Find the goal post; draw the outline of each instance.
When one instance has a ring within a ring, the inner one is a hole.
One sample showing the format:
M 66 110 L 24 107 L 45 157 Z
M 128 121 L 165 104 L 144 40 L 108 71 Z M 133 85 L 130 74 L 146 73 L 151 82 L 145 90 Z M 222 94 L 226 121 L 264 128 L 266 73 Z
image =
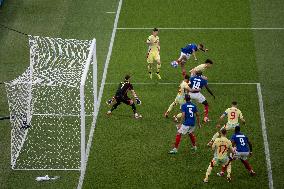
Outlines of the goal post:
M 86 160 L 86 130 L 90 129 L 93 123 L 94 118 L 97 114 L 97 70 L 96 47 L 96 40 L 87 40 L 67 39 L 33 36 L 29 36 L 30 54 L 30 65 L 24 73 L 14 80 L 5 83 L 10 114 L 11 130 L 11 165 L 13 170 L 80 170 L 84 167 Z

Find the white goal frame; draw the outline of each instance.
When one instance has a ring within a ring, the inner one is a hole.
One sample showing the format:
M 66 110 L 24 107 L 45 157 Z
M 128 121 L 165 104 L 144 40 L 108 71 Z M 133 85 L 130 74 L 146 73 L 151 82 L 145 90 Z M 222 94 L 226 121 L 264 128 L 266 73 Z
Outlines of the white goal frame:
M 11 129 L 11 166 L 12 170 L 69 170 L 83 171 L 86 164 L 86 124 L 85 120 L 87 116 L 93 116 L 91 127 L 95 120 L 98 113 L 98 108 L 97 104 L 98 98 L 98 83 L 97 74 L 98 70 L 97 66 L 96 47 L 96 40 L 95 38 L 90 41 L 92 43 L 88 49 L 89 50 L 87 58 L 85 62 L 80 81 L 79 89 L 80 99 L 80 115 L 70 114 L 36 114 L 38 113 L 33 114 L 32 103 L 33 96 L 32 95 L 32 90 L 33 80 L 34 64 L 31 60 L 32 49 L 30 49 L 30 61 L 29 72 L 30 82 L 20 81 L 16 81 L 16 83 L 20 83 L 28 85 L 28 93 L 27 104 L 28 104 L 26 112 L 27 121 L 29 124 L 32 119 L 33 115 L 38 116 L 63 116 L 61 117 L 67 116 L 71 116 L 80 117 L 80 168 L 62 168 L 64 169 L 58 168 L 15 168 L 16 163 L 19 156 L 26 140 L 26 136 L 28 135 L 29 129 L 24 129 L 24 135 L 20 144 L 19 151 L 13 156 L 13 133 Z M 92 68 L 93 75 L 92 74 L 93 100 L 93 111 L 91 115 L 86 115 L 85 108 L 85 89 L 88 73 Z M 14 81 L 5 82 L 5 85 L 11 85 L 16 80 L 12 80 Z M 15 116 L 14 115 L 10 108 L 10 104 L 9 102 L 10 116 L 11 117 Z M 8 93 L 7 95 L 9 100 Z

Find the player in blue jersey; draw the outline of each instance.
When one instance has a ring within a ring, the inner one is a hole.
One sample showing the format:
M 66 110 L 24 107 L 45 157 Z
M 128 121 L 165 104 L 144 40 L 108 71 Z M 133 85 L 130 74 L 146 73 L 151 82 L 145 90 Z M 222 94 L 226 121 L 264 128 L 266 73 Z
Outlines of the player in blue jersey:
M 179 144 L 181 139 L 181 135 L 184 134 L 182 135 L 188 134 L 192 143 L 192 149 L 196 151 L 197 150 L 196 143 L 196 138 L 194 134 L 193 133 L 195 129 L 195 119 L 197 119 L 197 123 L 199 126 L 200 129 L 201 127 L 200 121 L 199 117 L 199 114 L 196 105 L 194 104 L 190 101 L 190 97 L 189 95 L 185 95 L 185 99 L 186 103 L 185 103 L 181 106 L 182 114 L 182 124 L 180 125 L 176 135 L 175 143 L 174 147 L 170 152 L 169 150 L 169 154 L 175 154 L 177 153 Z
M 186 74 L 185 64 L 188 59 L 189 61 L 189 59 L 192 54 L 196 62 L 197 60 L 196 53 L 199 49 L 200 50 L 204 52 L 208 51 L 208 49 L 204 48 L 204 46 L 203 44 L 199 44 L 191 43 L 182 48 L 181 49 L 180 57 L 175 61 L 172 61 L 180 65 L 182 69 L 182 75 L 185 76 Z
M 240 132 L 240 126 L 236 126 L 234 135 L 232 135 L 231 140 L 233 147 L 234 145 L 235 152 L 231 160 L 231 161 L 233 160 L 240 159 L 243 164 L 248 171 L 253 176 L 256 174 L 249 163 L 247 159 L 248 157 L 252 155 L 252 145 L 247 136 Z M 225 167 L 224 169 L 223 167 L 221 172 L 216 175 L 220 176 L 222 176 L 224 175 Z
M 214 98 L 215 100 L 215 97 L 211 90 L 209 89 L 208 85 L 208 81 L 202 76 L 202 72 L 198 71 L 200 72 L 196 72 L 196 75 L 190 78 L 190 89 L 191 89 L 189 93 L 190 97 L 200 103 L 204 105 L 204 122 L 208 122 L 209 120 L 208 116 L 209 110 L 209 105 L 206 99 L 200 92 L 204 86 L 207 90 Z

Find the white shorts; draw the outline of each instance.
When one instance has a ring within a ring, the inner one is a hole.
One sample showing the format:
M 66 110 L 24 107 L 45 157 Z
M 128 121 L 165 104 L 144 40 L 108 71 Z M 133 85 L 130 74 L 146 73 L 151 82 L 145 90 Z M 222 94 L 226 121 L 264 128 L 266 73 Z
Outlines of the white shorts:
M 189 134 L 193 132 L 194 132 L 195 128 L 194 126 L 186 126 L 182 124 L 180 128 L 178 129 L 178 133 L 183 134 L 184 135 L 188 133 Z
M 249 154 L 249 152 L 238 152 L 236 151 L 233 157 L 236 159 L 246 160 L 248 158 Z
M 200 103 L 203 103 L 206 99 L 200 92 L 196 93 L 192 93 L 190 92 L 189 94 L 191 99 L 193 99 Z
M 183 57 L 185 56 L 186 60 L 188 60 L 190 58 L 191 54 L 186 54 L 182 52 L 180 54 L 179 60 Z

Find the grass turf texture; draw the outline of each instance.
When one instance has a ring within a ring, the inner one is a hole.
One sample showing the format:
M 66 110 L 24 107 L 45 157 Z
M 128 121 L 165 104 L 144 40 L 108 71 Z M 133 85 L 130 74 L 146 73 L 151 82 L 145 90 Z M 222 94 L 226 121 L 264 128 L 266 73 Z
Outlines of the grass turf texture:
M 214 175 L 218 169 L 213 170 L 209 185 L 203 185 L 202 180 L 212 155 L 204 145 L 216 130 L 214 126 L 219 115 L 230 103 L 232 98 L 237 99 L 248 123 L 243 129 L 253 142 L 254 152 L 251 162 L 258 174 L 256 178 L 250 178 L 240 162 L 235 162 L 232 169 L 234 178 L 230 188 L 237 188 L 241 183 L 244 188 L 268 188 L 266 168 L 260 124 L 256 86 L 237 86 L 209 85 L 218 97 L 215 101 L 204 91 L 211 105 L 210 114 L 212 122 L 200 130 L 196 130 L 199 147 L 198 154 L 192 155 L 188 149 L 189 139 L 184 136 L 179 153 L 175 156 L 170 156 L 166 153 L 171 147 L 175 134 L 174 124 L 161 116 L 176 94 L 177 85 L 156 85 L 156 80 L 150 81 L 147 77 L 145 58 L 146 52 L 145 40 L 151 32 L 146 30 L 129 31 L 119 30 L 116 37 L 106 82 L 119 82 L 126 72 L 133 74 L 133 82 L 150 82 L 154 84 L 147 86 L 133 85 L 144 103 L 137 108 L 143 115 L 143 120 L 132 120 L 130 107 L 121 106 L 111 118 L 105 117 L 106 105 L 102 105 L 84 183 L 84 188 L 121 188 L 125 187 L 138 188 L 222 188 L 226 181 Z M 281 141 L 284 132 L 278 129 L 282 122 L 281 110 L 283 109 L 283 64 L 283 31 L 204 31 L 200 30 L 172 31 L 161 30 L 160 35 L 162 48 L 161 55 L 163 64 L 161 74 L 164 82 L 177 82 L 181 81 L 180 70 L 171 68 L 169 62 L 179 56 L 179 48 L 189 42 L 204 42 L 210 50 L 207 54 L 198 54 L 199 64 L 209 56 L 217 63 L 206 74 L 211 82 L 261 82 L 263 91 L 275 189 L 283 187 L 283 169 L 279 168 L 283 165 L 283 145 Z M 283 27 L 284 23 L 282 1 L 242 1 L 230 2 L 218 0 L 210 1 L 181 1 L 177 2 L 156 0 L 134 1 L 124 0 L 118 27 Z M 85 39 L 97 38 L 98 48 L 99 76 L 101 76 L 113 25 L 114 14 L 105 14 L 106 11 L 116 11 L 117 1 L 66 1 L 54 2 L 44 1 L 38 2 L 30 0 L 25 2 L 7 1 L 0 10 L 1 24 L 5 24 L 30 34 L 59 37 Z M 75 171 L 61 172 L 37 171 L 10 171 L 10 133 L 9 122 L 1 122 L 1 153 L 0 188 L 76 188 L 79 174 Z M 0 47 L 1 81 L 10 80 L 21 74 L 28 67 L 29 53 L 26 39 L 15 33 L 0 29 Z M 60 175 L 61 179 L 53 183 L 36 183 L 34 177 L 45 174 Z M 102 102 L 115 93 L 116 85 L 106 85 Z M 7 114 L 6 98 L 0 98 L 1 107 L 0 114 Z M 197 64 L 191 59 L 186 68 Z M 4 88 L 1 86 L 1 96 L 5 96 Z M 268 52 L 264 53 L 268 47 Z

